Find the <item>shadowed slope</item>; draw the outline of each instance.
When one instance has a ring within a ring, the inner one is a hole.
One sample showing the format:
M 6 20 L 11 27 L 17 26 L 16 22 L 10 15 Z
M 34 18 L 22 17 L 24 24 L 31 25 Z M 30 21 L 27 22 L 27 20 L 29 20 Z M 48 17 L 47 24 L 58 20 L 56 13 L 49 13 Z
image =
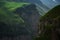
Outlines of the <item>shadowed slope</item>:
M 41 16 L 40 21 L 40 30 L 39 28 L 40 31 L 39 37 L 40 36 L 39 38 L 38 36 L 36 40 L 60 40 L 60 30 L 59 32 L 60 28 L 60 5 L 59 5 L 55 7 L 48 12 L 43 16 Z

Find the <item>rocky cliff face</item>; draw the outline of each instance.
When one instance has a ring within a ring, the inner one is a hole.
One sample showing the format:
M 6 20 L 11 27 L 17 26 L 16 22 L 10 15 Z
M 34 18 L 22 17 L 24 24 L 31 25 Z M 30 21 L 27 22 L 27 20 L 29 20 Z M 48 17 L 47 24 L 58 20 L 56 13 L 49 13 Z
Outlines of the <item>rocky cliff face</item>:
M 30 5 L 22 7 L 23 8 L 17 8 L 15 12 L 16 13 L 20 15 L 20 17 L 22 17 L 23 18 L 26 25 L 26 30 L 30 31 L 31 34 L 32 32 L 33 36 L 36 32 L 37 34 L 38 26 L 37 28 L 38 24 L 40 15 L 39 14 L 38 10 L 36 9 L 36 5 L 32 4 L 30 4 Z

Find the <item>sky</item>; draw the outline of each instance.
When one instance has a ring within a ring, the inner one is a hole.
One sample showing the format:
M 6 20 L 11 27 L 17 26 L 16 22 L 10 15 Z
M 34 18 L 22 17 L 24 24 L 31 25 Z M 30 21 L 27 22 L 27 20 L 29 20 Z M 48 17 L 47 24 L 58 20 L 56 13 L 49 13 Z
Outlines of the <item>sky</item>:
M 50 8 L 52 8 L 57 5 L 59 4 L 60 6 L 60 0 L 39 0 L 43 2 L 43 4 L 44 4 Z

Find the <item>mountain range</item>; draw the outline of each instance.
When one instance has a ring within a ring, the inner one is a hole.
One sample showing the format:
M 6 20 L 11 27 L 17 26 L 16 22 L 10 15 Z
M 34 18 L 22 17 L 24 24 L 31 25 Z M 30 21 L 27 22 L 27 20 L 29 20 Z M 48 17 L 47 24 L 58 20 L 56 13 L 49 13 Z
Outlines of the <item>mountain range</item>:
M 44 15 L 44 13 L 45 13 L 51 8 L 48 7 L 39 0 L 6 0 L 4 1 L 16 2 L 22 2 L 31 3 L 36 5 L 38 10 L 40 14 L 40 15 Z

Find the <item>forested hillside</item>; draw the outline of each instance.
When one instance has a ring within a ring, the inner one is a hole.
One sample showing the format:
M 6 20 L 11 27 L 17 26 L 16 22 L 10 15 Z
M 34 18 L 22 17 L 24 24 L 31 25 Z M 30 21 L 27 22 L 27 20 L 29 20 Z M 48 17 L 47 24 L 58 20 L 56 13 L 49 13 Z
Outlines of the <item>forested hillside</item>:
M 60 28 L 60 5 L 59 5 L 57 6 L 52 9 L 47 13 L 43 16 L 40 17 L 40 32 L 39 30 L 40 34 L 39 32 L 39 38 L 38 36 L 36 40 L 60 40 L 60 30 L 59 32 Z

